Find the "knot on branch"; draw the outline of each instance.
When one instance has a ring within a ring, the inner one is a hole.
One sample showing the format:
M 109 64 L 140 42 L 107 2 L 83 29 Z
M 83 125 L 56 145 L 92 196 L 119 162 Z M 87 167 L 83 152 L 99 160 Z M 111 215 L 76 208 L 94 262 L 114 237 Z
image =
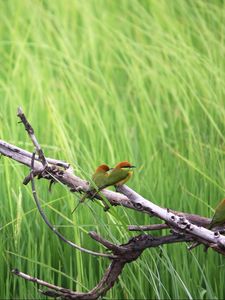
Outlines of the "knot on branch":
M 171 215 L 171 220 L 174 221 L 175 221 L 176 218 L 175 215 Z
M 215 238 L 219 238 L 220 237 L 220 233 L 217 231 L 218 232 L 214 232 L 214 234 Z
M 150 239 L 150 241 L 154 240 L 154 237 L 152 235 L 148 234 L 140 234 L 140 235 L 133 237 L 129 239 L 128 243 L 122 245 L 125 246 L 126 246 L 133 249 L 134 251 L 136 246 L 136 245 L 141 242 L 143 245 L 143 242 L 149 241 Z
M 135 208 L 140 211 L 143 210 L 143 207 L 141 203 L 133 203 L 134 208 Z
M 191 230 L 191 224 L 188 220 L 183 217 L 179 217 L 178 224 L 180 229 L 186 229 Z

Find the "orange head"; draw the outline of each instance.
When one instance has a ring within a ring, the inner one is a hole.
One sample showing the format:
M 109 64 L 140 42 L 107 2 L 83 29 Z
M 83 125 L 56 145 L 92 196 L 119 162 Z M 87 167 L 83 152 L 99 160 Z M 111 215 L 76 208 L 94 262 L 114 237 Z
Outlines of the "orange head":
M 101 164 L 103 165 L 98 166 L 95 172 L 97 173 L 98 172 L 106 172 L 110 170 L 109 166 L 105 164 Z
M 121 169 L 124 168 L 135 168 L 135 166 L 133 166 L 130 162 L 126 161 L 124 161 L 119 163 L 114 167 L 117 168 Z

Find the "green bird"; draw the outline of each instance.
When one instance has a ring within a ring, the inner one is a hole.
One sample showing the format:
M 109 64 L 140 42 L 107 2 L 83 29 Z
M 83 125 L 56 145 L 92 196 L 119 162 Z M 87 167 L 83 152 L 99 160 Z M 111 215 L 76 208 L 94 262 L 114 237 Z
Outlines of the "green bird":
M 225 222 L 225 199 L 221 200 L 215 209 L 215 212 L 210 223 L 207 227 L 209 229 L 211 229 L 217 226 L 223 225 Z
M 102 189 L 108 186 L 107 181 L 108 173 L 107 173 L 110 169 L 108 165 L 104 164 L 103 164 L 99 166 L 98 166 L 95 172 L 92 177 L 92 181 L 94 184 L 95 185 L 91 185 L 90 188 L 83 196 L 80 200 L 78 204 L 74 209 L 72 212 L 73 214 L 75 210 L 76 210 L 80 203 L 84 202 L 87 197 L 92 193 L 95 192 L 92 196 L 93 197 Z M 106 209 L 106 205 L 104 202 L 105 207 Z M 96 188 L 97 186 L 97 190 Z
M 133 173 L 132 168 L 136 168 L 131 163 L 127 161 L 125 161 L 118 163 L 111 171 L 106 179 L 107 185 L 110 186 L 112 185 L 117 186 L 121 185 L 125 183 L 129 180 Z

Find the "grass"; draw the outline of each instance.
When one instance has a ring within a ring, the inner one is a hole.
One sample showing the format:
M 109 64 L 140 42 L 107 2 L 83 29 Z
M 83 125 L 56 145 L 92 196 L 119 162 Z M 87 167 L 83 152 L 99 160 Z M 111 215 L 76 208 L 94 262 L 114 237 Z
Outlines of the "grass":
M 0 1 L 0 64 L 0 138 L 29 150 L 33 148 L 22 126 L 17 124 L 16 109 L 21 105 L 32 123 L 47 156 L 63 159 L 71 163 L 78 175 L 88 179 L 97 165 L 104 162 L 112 166 L 119 161 L 128 159 L 138 166 L 132 179 L 128 184 L 144 196 L 163 206 L 210 217 L 218 201 L 224 197 L 225 187 L 224 170 L 225 71 L 225 5 L 223 1 L 180 1 L 150 0 L 92 1 L 34 1 Z M 3 157 L 0 162 L 0 209 L 1 213 L 0 244 L 0 298 L 42 299 L 36 286 L 11 275 L 10 270 L 15 267 L 32 275 L 65 287 L 84 291 L 93 287 L 101 277 L 108 262 L 73 250 L 53 236 L 39 216 L 32 199 L 30 186 L 23 186 L 22 181 L 28 170 L 24 167 Z M 127 266 L 115 287 L 106 295 L 106 299 L 210 299 L 221 299 L 225 297 L 224 282 L 225 271 L 223 258 L 210 250 L 206 255 L 200 247 L 189 253 L 184 245 L 172 245 L 157 249 L 148 250 L 135 262 Z M 104 250 L 90 239 L 86 233 L 90 230 L 96 230 L 103 236 L 119 243 L 126 242 L 131 235 L 126 229 L 128 224 L 148 224 L 158 221 L 122 208 L 111 208 L 111 214 L 105 214 L 101 208 L 94 204 L 80 206 L 75 215 L 70 215 L 78 198 L 61 186 L 55 186 L 51 195 L 47 190 L 47 183 L 39 181 L 38 192 L 47 215 L 63 234 L 85 247 L 98 251 Z

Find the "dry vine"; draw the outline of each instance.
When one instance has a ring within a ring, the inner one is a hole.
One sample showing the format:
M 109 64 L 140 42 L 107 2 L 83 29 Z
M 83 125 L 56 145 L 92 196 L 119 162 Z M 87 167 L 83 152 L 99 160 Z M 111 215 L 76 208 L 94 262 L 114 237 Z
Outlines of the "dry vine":
M 197 215 L 180 212 L 161 207 L 145 199 L 130 188 L 126 186 L 122 186 L 115 192 L 104 189 L 101 194 L 108 200 L 111 205 L 123 206 L 151 216 L 153 215 L 161 219 L 165 223 L 143 226 L 132 225 L 127 228 L 131 231 L 146 231 L 159 230 L 169 228 L 172 232 L 165 236 L 155 237 L 149 234 L 140 234 L 130 239 L 126 244 L 116 245 L 104 239 L 94 232 L 89 232 L 90 237 L 102 245 L 112 253 L 98 253 L 81 247 L 65 238 L 50 222 L 42 209 L 37 195 L 34 181 L 35 177 L 47 179 L 50 183 L 59 182 L 69 187 L 71 192 L 86 192 L 89 188 L 89 183 L 74 175 L 73 171 L 69 164 L 65 162 L 46 157 L 35 136 L 34 131 L 21 109 L 19 107 L 18 115 L 30 137 L 35 149 L 33 154 L 27 151 L 0 140 L 0 154 L 4 155 L 29 167 L 31 170 L 28 176 L 24 179 L 23 183 L 27 184 L 31 181 L 33 197 L 41 216 L 47 225 L 62 241 L 79 250 L 90 254 L 107 258 L 112 261 L 99 283 L 93 289 L 86 293 L 73 291 L 65 288 L 54 285 L 39 279 L 30 276 L 16 269 L 12 270 L 12 273 L 23 278 L 23 279 L 37 283 L 41 286 L 49 288 L 46 290 L 40 290 L 41 293 L 50 297 L 60 297 L 66 299 L 97 299 L 105 294 L 108 290 L 112 288 L 118 277 L 122 272 L 125 265 L 137 259 L 145 249 L 166 244 L 195 241 L 199 242 L 225 256 L 225 237 L 221 234 L 225 231 L 225 227 L 217 228 L 212 231 L 205 228 L 210 222 L 210 219 Z M 94 197 L 101 200 L 99 194 Z

